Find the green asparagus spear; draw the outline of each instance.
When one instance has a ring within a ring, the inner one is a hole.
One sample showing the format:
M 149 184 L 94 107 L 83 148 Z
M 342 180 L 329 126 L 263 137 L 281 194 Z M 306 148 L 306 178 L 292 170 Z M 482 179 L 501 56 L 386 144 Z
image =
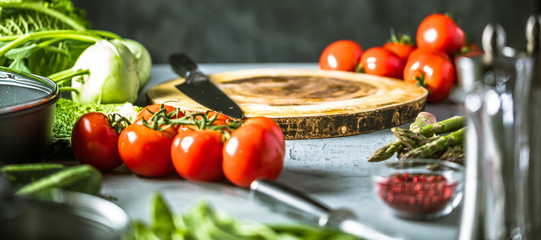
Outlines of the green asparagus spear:
M 464 140 L 464 136 L 465 128 L 460 129 L 455 131 L 448 134 L 449 135 L 440 136 L 434 140 L 421 146 L 411 150 L 402 156 L 404 158 L 429 158 L 433 156 L 438 152 L 444 150 L 449 147 L 461 144 L 463 144 Z
M 428 112 L 420 112 L 413 123 L 410 126 L 410 130 L 413 130 L 420 129 L 425 126 L 436 123 L 437 122 L 436 117 L 432 114 Z
M 418 133 L 414 132 L 414 131 L 401 128 L 397 127 L 395 127 L 391 129 L 391 131 L 398 139 L 406 149 L 411 149 L 416 147 L 421 142 L 425 141 L 428 138 Z
M 377 162 L 385 160 L 390 158 L 396 153 L 404 149 L 404 148 L 400 141 L 398 140 L 397 140 L 377 150 L 373 154 L 368 160 L 370 162 Z
M 417 144 L 413 147 L 405 149 L 397 153 L 397 159 L 399 160 L 403 160 L 407 158 L 406 153 L 410 152 L 409 151 L 418 147 L 434 141 L 435 140 L 440 136 L 437 135 L 433 135 L 432 137 L 426 138 L 423 140 L 416 143 Z M 430 156 L 430 158 L 437 158 L 440 156 L 436 154 L 434 156 Z
M 377 150 L 368 160 L 370 162 L 377 162 L 385 160 L 390 158 L 396 153 L 404 150 L 404 147 L 400 141 L 401 140 L 397 140 Z M 410 126 L 410 130 L 420 131 L 422 127 L 435 123 L 436 119 L 434 115 L 428 112 L 420 112 L 413 123 Z
M 452 132 L 460 129 L 464 127 L 465 125 L 466 115 L 461 115 L 463 116 L 455 116 L 433 124 L 425 126 L 421 128 L 420 133 L 425 136 L 429 137 L 435 134 L 440 134 Z
M 464 165 L 465 156 L 464 153 L 464 146 L 461 144 L 452 147 L 445 151 L 438 159 L 443 160 L 457 163 L 463 165 Z
M 414 123 L 419 121 L 419 124 L 411 124 L 419 128 L 410 129 L 415 132 L 417 131 L 426 137 L 430 137 L 436 134 L 441 134 L 455 131 L 465 126 L 465 116 L 455 116 L 442 121 L 433 123 L 428 125 L 423 125 L 422 122 L 423 119 L 427 119 L 428 115 L 422 114 L 424 115 L 419 114 Z M 385 160 L 393 156 L 395 153 L 404 149 L 404 147 L 400 141 L 401 140 L 397 140 L 392 142 L 377 150 L 368 160 L 370 162 L 377 162 Z

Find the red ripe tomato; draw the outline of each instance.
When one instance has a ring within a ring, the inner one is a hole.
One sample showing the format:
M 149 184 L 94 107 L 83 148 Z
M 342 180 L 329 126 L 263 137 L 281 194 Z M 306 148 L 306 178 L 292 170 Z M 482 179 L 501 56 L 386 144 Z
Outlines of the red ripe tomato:
M 365 73 L 375 75 L 388 77 L 395 78 L 402 78 L 404 64 L 397 55 L 390 51 L 384 48 L 380 47 L 373 47 L 364 52 L 361 59 L 361 66 Z
M 421 49 L 411 54 L 404 69 L 404 81 L 419 85 L 425 87 L 429 92 L 427 99 L 428 102 L 435 103 L 443 101 L 447 99 L 452 90 L 455 80 L 455 69 L 453 64 L 449 58 L 445 53 L 436 50 L 428 49 Z
M 224 178 L 222 167 L 222 151 L 223 145 L 221 132 L 209 130 L 202 130 L 198 131 L 181 131 L 174 139 L 171 148 L 171 157 L 174 166 L 179 175 L 188 180 L 199 181 L 217 181 Z
M 119 135 L 115 129 L 111 125 L 108 118 L 105 114 L 97 112 L 91 112 L 85 114 L 79 118 L 73 127 L 71 139 L 72 149 L 75 156 L 78 161 L 83 164 L 88 164 L 102 171 L 108 171 L 113 169 L 122 165 L 117 146 Z
M 413 51 L 412 51 L 408 57 L 408 62 L 409 60 L 409 59 L 414 57 L 420 53 L 427 51 L 431 51 L 434 49 L 426 48 L 418 48 Z M 407 64 L 407 61 L 406 62 Z
M 241 187 L 249 187 L 252 181 L 262 178 L 273 180 L 279 177 L 283 168 L 284 151 L 281 143 L 274 133 L 263 126 L 259 124 L 247 124 L 237 129 L 232 133 L 230 138 L 225 142 L 223 150 L 223 170 L 227 179 L 234 184 Z
M 233 121 L 228 117 L 228 116 L 221 113 L 218 113 L 218 115 L 216 119 L 213 123 L 212 125 L 227 125 Z M 216 113 L 216 112 L 213 111 L 209 113 L 208 117 L 209 119 L 213 118 Z
M 177 133 L 172 127 L 162 131 L 149 128 L 143 125 L 133 124 L 123 130 L 119 136 L 118 145 L 119 154 L 124 163 L 132 172 L 145 177 L 154 177 L 167 176 L 174 172 L 174 168 L 172 164 L 171 155 L 171 147 L 173 139 Z
M 285 152 L 285 139 L 282 131 L 278 124 L 273 120 L 271 118 L 263 117 L 251 117 L 244 121 L 244 125 L 257 124 L 262 126 L 266 129 L 274 133 L 277 138 L 282 145 Z
M 450 55 L 451 57 L 454 53 L 458 53 L 465 44 L 465 35 L 463 31 L 455 22 L 452 18 L 444 14 L 431 14 L 422 21 L 417 30 L 416 40 L 419 48 L 430 48 L 438 50 Z
M 416 48 L 414 45 L 397 42 L 386 42 L 382 47 L 392 52 L 397 55 L 404 64 L 406 63 L 409 56 L 411 52 L 413 52 Z
M 362 46 L 356 42 L 351 40 L 339 40 L 332 43 L 325 48 L 320 56 L 319 63 L 320 69 L 327 70 L 355 71 L 358 64 L 360 60 L 363 50 Z

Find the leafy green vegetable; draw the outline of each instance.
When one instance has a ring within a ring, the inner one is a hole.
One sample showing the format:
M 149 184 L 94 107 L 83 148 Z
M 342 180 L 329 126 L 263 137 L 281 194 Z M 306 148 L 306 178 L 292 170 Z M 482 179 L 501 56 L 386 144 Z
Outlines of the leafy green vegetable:
M 85 12 L 74 7 L 70 0 L 0 0 L 0 46 L 3 46 L 24 35 L 42 31 L 59 30 L 72 30 L 81 31 L 86 29 L 91 25 L 85 18 Z M 0 62 L 2 66 L 9 67 L 13 69 L 33 73 L 38 75 L 45 76 L 72 66 L 78 55 L 92 43 L 76 41 L 71 40 L 67 41 L 48 40 L 43 42 L 37 41 L 29 42 L 7 54 L 0 57 Z
M 165 239 L 172 234 L 175 227 L 174 224 L 174 217 L 170 209 L 162 195 L 156 193 L 153 197 L 152 202 L 155 203 L 151 206 L 153 207 L 152 212 L 153 225 L 152 229 L 155 234 L 161 239 Z
M 89 29 L 90 23 L 86 20 L 84 11 L 75 8 L 70 0 L 0 0 L 0 35 L 0 65 L 12 69 L 49 77 L 60 85 L 62 91 L 71 91 L 73 100 L 80 103 L 111 103 L 134 102 L 140 87 L 148 81 L 151 65 L 150 55 L 143 45 L 133 40 L 122 38 L 114 33 Z
M 134 119 L 138 112 L 142 110 L 142 107 L 135 106 L 130 103 L 120 104 L 82 104 L 76 103 L 69 99 L 60 98 L 56 104 L 55 117 L 52 132 L 51 144 L 53 148 L 58 150 L 65 149 L 70 147 L 72 129 L 76 121 L 84 114 L 90 112 L 101 112 L 106 114 L 111 113 L 118 113 L 132 121 Z
M 203 201 L 193 207 L 186 214 L 173 214 L 170 208 L 163 197 L 160 193 L 156 193 L 152 199 L 152 220 L 150 226 L 139 220 L 133 220 L 131 230 L 125 238 L 139 240 L 168 239 L 205 240 L 209 239 L 224 240 L 242 240 L 246 239 L 263 240 L 293 240 L 310 239 L 314 240 L 333 239 L 349 240 L 358 239 L 357 237 L 329 229 L 325 229 L 307 225 L 299 224 L 279 225 L 273 226 L 255 222 L 239 220 L 235 218 L 223 211 L 215 209 L 207 202 Z
M 66 29 L 83 30 L 91 27 L 86 17 L 85 11 L 75 8 L 70 0 L 0 0 L 0 36 L 19 35 L 43 30 L 58 29 Z

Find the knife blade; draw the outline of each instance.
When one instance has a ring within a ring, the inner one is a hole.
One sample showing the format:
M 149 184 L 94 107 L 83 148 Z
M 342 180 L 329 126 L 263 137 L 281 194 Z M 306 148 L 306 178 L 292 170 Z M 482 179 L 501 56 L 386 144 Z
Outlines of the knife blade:
M 223 92 L 203 73 L 199 70 L 197 64 L 185 54 L 181 53 L 175 53 L 170 56 L 169 61 L 172 68 L 178 75 L 185 78 L 184 82 L 174 86 L 187 96 L 202 105 L 210 109 L 234 118 L 243 118 L 244 114 L 240 107 L 229 97 Z
M 341 208 L 339 209 L 332 209 L 315 199 L 299 191 L 274 181 L 264 179 L 260 179 L 252 182 L 250 186 L 252 196 L 257 200 L 272 207 L 277 211 L 284 212 L 295 218 L 316 224 L 322 227 L 327 227 L 334 228 L 361 238 L 383 240 L 396 240 L 405 238 L 396 236 L 392 236 L 365 224 L 355 220 L 355 214 L 350 210 Z

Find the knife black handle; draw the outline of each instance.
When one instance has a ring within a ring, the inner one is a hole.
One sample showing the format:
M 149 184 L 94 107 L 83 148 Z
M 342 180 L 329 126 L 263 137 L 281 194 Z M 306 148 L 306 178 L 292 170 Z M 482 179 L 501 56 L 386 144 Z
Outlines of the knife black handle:
M 197 71 L 198 67 L 196 63 L 189 57 L 186 54 L 182 53 L 173 53 L 169 58 L 170 65 L 171 65 L 174 71 L 178 74 L 183 77 L 185 77 L 191 73 L 192 72 Z
M 274 181 L 263 179 L 253 181 L 250 187 L 251 188 L 252 196 L 258 200 L 267 204 L 275 210 L 285 212 L 286 214 L 295 215 L 294 217 L 299 217 L 320 224 L 320 219 L 327 218 L 331 211 L 330 208 L 317 200 L 301 192 Z

